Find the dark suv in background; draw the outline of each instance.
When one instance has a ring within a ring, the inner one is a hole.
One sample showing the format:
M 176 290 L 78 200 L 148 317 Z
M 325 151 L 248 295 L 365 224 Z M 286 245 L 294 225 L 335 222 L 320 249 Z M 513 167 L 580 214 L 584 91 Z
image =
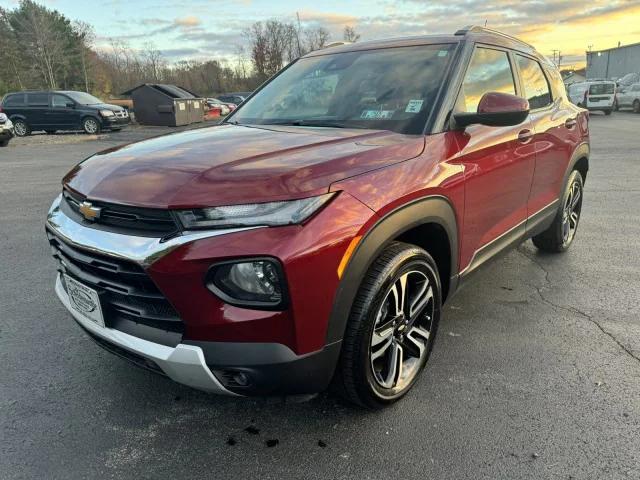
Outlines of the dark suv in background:
M 67 91 L 30 91 L 25 92 L 10 93 L 5 96 L 0 104 L 0 111 L 6 114 L 14 124 L 14 131 L 17 136 L 27 136 L 33 131 L 43 130 L 50 134 L 60 130 L 68 130 L 83 129 L 86 133 L 95 134 L 103 130 L 119 130 L 130 123 L 129 113 L 122 107 L 105 103 L 101 100 L 85 92 Z

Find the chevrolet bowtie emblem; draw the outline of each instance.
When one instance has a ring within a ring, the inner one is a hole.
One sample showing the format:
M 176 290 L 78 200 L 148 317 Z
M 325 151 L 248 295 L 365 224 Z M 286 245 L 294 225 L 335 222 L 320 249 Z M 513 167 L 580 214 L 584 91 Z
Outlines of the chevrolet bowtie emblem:
M 95 207 L 90 203 L 85 201 L 80 204 L 79 211 L 84 217 L 86 220 L 93 221 L 100 217 L 101 209 L 100 207 Z

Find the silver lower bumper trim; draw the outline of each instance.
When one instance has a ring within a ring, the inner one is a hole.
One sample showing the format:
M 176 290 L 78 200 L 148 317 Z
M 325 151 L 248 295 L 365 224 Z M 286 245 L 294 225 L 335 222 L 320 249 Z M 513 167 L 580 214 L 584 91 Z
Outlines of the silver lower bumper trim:
M 88 331 L 110 343 L 153 361 L 157 364 L 168 377 L 177 382 L 197 389 L 214 393 L 236 396 L 236 394 L 226 389 L 211 372 L 206 364 L 202 348 L 191 345 L 179 344 L 174 348 L 144 340 L 114 329 L 100 327 L 90 320 L 86 318 L 72 308 L 67 294 L 58 275 L 56 282 L 55 290 L 60 300 L 78 323 Z

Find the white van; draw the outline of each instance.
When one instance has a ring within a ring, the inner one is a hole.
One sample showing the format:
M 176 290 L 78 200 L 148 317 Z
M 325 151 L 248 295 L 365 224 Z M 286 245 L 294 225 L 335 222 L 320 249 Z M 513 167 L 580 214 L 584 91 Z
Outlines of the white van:
M 610 115 L 614 108 L 615 100 L 616 85 L 614 81 L 598 80 L 590 80 L 588 81 L 571 84 L 568 88 L 568 96 L 572 103 L 592 111 L 596 110 L 603 111 L 606 115 Z

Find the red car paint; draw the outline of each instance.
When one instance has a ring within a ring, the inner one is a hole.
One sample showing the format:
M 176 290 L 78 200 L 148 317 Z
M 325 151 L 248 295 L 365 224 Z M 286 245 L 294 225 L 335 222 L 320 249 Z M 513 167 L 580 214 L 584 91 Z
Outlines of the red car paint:
M 299 356 L 318 351 L 325 346 L 330 315 L 341 284 L 340 266 L 348 261 L 350 251 L 388 214 L 427 196 L 443 196 L 454 210 L 457 233 L 457 275 L 469 268 L 477 252 L 558 199 L 570 161 L 588 140 L 587 114 L 567 100 L 551 78 L 555 100 L 550 107 L 531 112 L 526 120 L 517 126 L 497 127 L 476 124 L 463 129 L 444 129 L 425 135 L 407 135 L 379 130 L 268 126 L 244 126 L 227 124 L 170 135 L 101 152 L 78 165 L 63 179 L 64 186 L 94 201 L 161 209 L 185 209 L 297 199 L 338 191 L 335 198 L 305 224 L 250 230 L 194 241 L 175 249 L 147 267 L 147 272 L 186 323 L 184 338 L 195 341 L 275 343 L 285 345 Z M 284 311 L 267 311 L 228 305 L 205 287 L 203 279 L 211 265 L 224 260 L 260 256 L 277 257 L 284 267 L 291 305 Z M 500 96 L 487 95 L 477 110 L 489 114 L 505 109 Z M 412 39 L 379 44 L 388 47 L 419 42 Z M 478 42 L 503 42 L 490 36 L 478 36 Z M 360 44 L 341 48 L 360 49 Z M 529 104 L 522 98 L 522 109 Z

